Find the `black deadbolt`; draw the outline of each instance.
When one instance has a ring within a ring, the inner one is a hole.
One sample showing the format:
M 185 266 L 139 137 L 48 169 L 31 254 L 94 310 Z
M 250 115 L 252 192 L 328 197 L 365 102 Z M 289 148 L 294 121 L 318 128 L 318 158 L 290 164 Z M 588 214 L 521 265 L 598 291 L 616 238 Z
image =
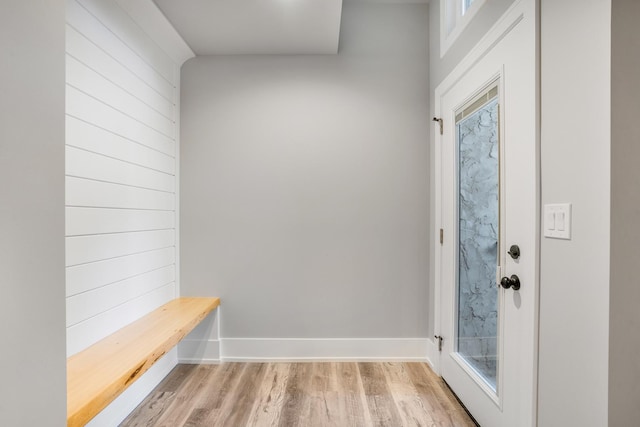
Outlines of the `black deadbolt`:
M 516 291 L 520 289 L 521 285 L 520 281 L 517 275 L 513 275 L 509 278 L 510 277 L 503 277 L 500 282 L 501 286 L 506 289 L 512 288 L 512 289 Z
M 507 253 L 511 256 L 511 258 L 515 260 L 519 258 L 520 256 L 520 249 L 518 245 L 512 245 Z

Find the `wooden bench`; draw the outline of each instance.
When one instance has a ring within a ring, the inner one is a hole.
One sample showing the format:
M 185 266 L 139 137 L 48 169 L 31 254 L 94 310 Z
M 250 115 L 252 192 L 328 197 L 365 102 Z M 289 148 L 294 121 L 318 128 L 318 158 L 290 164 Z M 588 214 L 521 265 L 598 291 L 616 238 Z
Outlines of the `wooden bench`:
M 67 359 L 67 426 L 83 426 L 115 399 L 173 347 L 221 303 L 219 298 L 180 298 L 173 300 L 138 320 L 126 326 L 84 350 Z

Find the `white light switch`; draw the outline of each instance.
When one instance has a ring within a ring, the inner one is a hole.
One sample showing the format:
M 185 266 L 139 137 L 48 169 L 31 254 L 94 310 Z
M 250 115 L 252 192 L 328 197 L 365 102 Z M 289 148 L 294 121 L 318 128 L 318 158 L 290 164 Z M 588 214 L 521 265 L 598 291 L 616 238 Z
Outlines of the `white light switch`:
M 545 212 L 545 229 L 555 230 L 556 226 L 555 225 L 555 214 L 552 212 Z
M 565 229 L 565 213 L 561 211 L 555 213 L 555 227 L 557 231 L 564 231 Z
M 548 204 L 544 205 L 544 237 L 562 239 L 571 239 L 571 204 L 565 203 L 567 204 Z

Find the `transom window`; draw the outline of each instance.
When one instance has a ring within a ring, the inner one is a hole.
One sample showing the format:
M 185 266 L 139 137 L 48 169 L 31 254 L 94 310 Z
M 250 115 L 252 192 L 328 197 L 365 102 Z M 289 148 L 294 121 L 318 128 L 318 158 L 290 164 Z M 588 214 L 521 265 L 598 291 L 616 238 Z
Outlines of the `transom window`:
M 473 0 L 463 0 L 462 16 L 463 15 L 464 15 L 470 7 L 473 2 Z
M 441 30 L 440 56 L 442 57 L 455 41 L 485 2 L 487 0 L 440 0 Z

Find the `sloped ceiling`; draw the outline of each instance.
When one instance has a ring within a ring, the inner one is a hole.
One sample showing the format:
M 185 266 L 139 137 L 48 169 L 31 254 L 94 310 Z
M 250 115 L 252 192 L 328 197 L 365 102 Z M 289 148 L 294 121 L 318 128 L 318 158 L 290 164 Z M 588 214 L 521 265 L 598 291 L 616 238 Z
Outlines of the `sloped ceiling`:
M 338 49 L 342 0 L 154 0 L 159 8 L 186 42 L 197 55 L 236 54 L 336 54 Z

